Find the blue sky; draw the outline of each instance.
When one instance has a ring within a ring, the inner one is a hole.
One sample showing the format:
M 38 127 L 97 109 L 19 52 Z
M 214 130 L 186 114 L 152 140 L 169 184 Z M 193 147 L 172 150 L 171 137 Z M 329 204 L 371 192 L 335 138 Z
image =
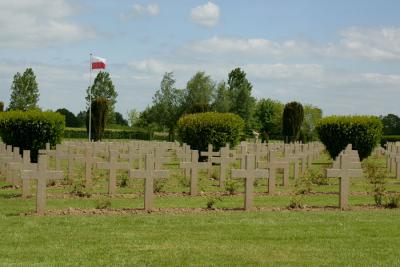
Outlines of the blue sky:
M 106 58 L 118 94 L 116 110 L 124 114 L 131 109 L 143 110 L 151 101 L 165 72 L 173 71 L 179 88 L 183 88 L 188 80 L 198 71 L 205 71 L 217 82 L 226 79 L 230 70 L 238 66 L 245 70 L 253 86 L 253 94 L 258 98 L 271 98 L 286 102 L 294 100 L 315 105 L 323 109 L 324 114 L 376 114 L 399 113 L 400 85 L 400 1 L 380 1 L 354 0 L 350 1 L 306 0 L 247 1 L 241 0 L 209 1 L 167 0 L 161 1 L 100 0 L 96 1 L 60 0 L 0 0 L 0 99 L 8 104 L 13 74 L 23 72 L 25 68 L 32 67 L 36 74 L 41 95 L 39 105 L 45 109 L 67 108 L 75 113 L 85 109 L 84 94 L 89 82 L 89 53 Z

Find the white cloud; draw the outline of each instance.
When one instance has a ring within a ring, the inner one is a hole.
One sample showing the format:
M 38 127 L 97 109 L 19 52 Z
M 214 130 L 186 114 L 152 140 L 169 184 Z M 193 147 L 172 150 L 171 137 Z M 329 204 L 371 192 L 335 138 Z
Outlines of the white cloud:
M 220 14 L 219 6 L 211 2 L 207 3 L 196 7 L 191 10 L 191 12 L 190 17 L 192 21 L 206 27 L 211 27 L 215 26 L 218 22 Z
M 0 47 L 4 48 L 8 47 L 15 48 L 27 48 L 73 42 L 88 38 L 92 38 L 96 35 L 93 30 L 83 27 L 78 24 L 69 22 L 68 17 L 75 13 L 74 7 L 63 0 L 2 0 L 0 3 Z
M 280 58 L 297 55 L 301 55 L 310 48 L 308 44 L 294 41 L 295 40 L 288 40 L 284 42 L 275 42 L 267 39 L 259 38 L 231 38 L 214 36 L 212 38 L 195 42 L 189 45 L 189 49 L 199 53 L 222 54 L 235 54 L 239 53 L 245 55 L 252 56 L 271 56 Z
M 119 16 L 123 20 L 135 19 L 137 18 L 150 16 L 155 17 L 153 16 L 158 16 L 160 12 L 160 7 L 156 4 L 140 5 L 142 4 L 134 4 L 132 10 L 128 13 L 124 13 Z
M 271 57 L 280 59 L 298 57 L 321 57 L 345 59 L 352 59 L 357 58 L 377 61 L 390 60 L 400 60 L 400 28 L 365 29 L 352 27 L 341 31 L 339 40 L 332 43 L 322 44 L 293 40 L 287 40 L 279 42 L 263 38 L 232 38 L 215 36 L 206 40 L 202 40 L 191 43 L 188 47 L 191 51 L 208 54 L 237 54 L 247 56 L 260 56 Z
M 335 45 L 335 55 L 340 55 L 341 51 L 344 51 L 348 57 L 358 57 L 373 60 L 400 60 L 400 28 L 390 28 L 370 29 L 366 29 L 353 27 L 343 30 L 341 33 L 342 38 L 339 44 Z

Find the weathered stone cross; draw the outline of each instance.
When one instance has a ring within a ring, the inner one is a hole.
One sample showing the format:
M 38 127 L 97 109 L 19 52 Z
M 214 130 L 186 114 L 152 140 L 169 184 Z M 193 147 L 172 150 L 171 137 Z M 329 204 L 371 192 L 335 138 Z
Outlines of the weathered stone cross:
M 218 152 L 213 152 L 213 148 L 212 144 L 208 144 L 208 150 L 206 151 L 201 151 L 200 154 L 201 156 L 205 156 L 207 157 L 207 161 L 209 165 L 208 170 L 208 177 L 210 177 L 212 173 L 212 158 L 215 157 L 219 156 L 221 154 Z
M 253 206 L 253 198 L 254 186 L 254 182 L 256 178 L 261 178 L 268 177 L 268 170 L 264 169 L 256 169 L 255 166 L 255 160 L 256 156 L 254 155 L 246 155 L 245 162 L 245 169 L 232 169 L 232 178 L 245 178 L 246 182 L 245 183 L 245 204 L 244 206 L 245 210 L 250 210 Z
M 208 169 L 208 162 L 198 162 L 199 155 L 197 150 L 193 150 L 191 153 L 191 162 L 181 162 L 180 164 L 180 168 L 187 170 L 190 172 L 190 194 L 193 196 L 197 195 L 198 191 L 197 189 L 198 187 L 198 170 L 201 169 Z
M 11 162 L 9 166 L 11 170 L 16 170 L 20 172 L 22 170 L 35 170 L 36 167 L 37 169 L 37 165 L 31 162 L 30 154 L 30 150 L 25 150 L 24 149 L 23 154 L 22 162 Z M 30 189 L 29 184 L 30 186 L 29 180 L 26 179 L 22 179 L 22 195 L 23 199 L 28 197 L 30 193 Z
M 220 165 L 220 170 L 219 185 L 220 187 L 224 187 L 225 180 L 228 168 L 231 163 L 236 161 L 236 158 L 233 158 L 229 156 L 229 148 L 225 147 L 222 147 L 220 151 L 220 157 L 212 157 L 212 162 L 221 164 Z
M 37 170 L 21 170 L 21 179 L 32 179 L 37 181 L 37 190 L 36 194 L 37 198 L 36 205 L 36 210 L 38 215 L 44 215 L 46 206 L 46 185 L 48 180 L 61 179 L 65 178 L 62 171 L 48 171 L 48 155 L 39 155 Z
M 362 169 L 356 168 L 359 166 L 359 162 L 349 162 L 343 154 L 340 158 L 340 168 L 334 169 L 327 169 L 326 171 L 327 178 L 331 178 L 338 177 L 340 178 L 340 190 L 339 207 L 342 209 L 346 209 L 348 206 L 349 184 L 350 186 L 349 179 L 351 177 L 357 178 L 363 176 Z
M 116 193 L 116 181 L 117 171 L 120 170 L 130 170 L 130 167 L 128 162 L 118 162 L 119 152 L 115 150 L 110 150 L 109 153 L 109 161 L 107 162 L 98 162 L 96 163 L 97 169 L 100 169 L 109 170 L 109 174 L 108 193 L 110 195 L 112 195 Z
M 151 210 L 153 207 L 154 187 L 153 189 L 154 179 L 161 178 L 168 178 L 169 172 L 168 170 L 159 170 L 155 169 L 154 157 L 150 154 L 146 154 L 145 159 L 145 170 L 130 169 L 130 178 L 145 179 L 144 192 L 144 210 Z

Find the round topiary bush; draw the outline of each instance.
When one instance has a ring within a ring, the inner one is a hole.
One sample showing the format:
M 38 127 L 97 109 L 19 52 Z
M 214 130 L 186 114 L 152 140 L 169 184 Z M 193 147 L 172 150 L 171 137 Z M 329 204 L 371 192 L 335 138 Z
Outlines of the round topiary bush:
M 180 118 L 178 122 L 177 129 L 180 140 L 191 146 L 191 149 L 195 149 L 201 151 L 207 150 L 208 144 L 212 144 L 215 149 L 218 149 L 224 146 L 228 143 L 232 146 L 235 146 L 243 135 L 244 131 L 244 121 L 240 116 L 230 113 L 224 113 L 209 112 L 205 113 L 199 113 L 187 115 Z
M 37 159 L 38 150 L 45 148 L 46 143 L 49 143 L 53 146 L 61 141 L 65 126 L 65 117 L 59 113 L 53 112 L 44 112 L 36 110 L 30 111 L 16 111 L 0 112 L 0 135 L 3 142 L 14 147 L 18 147 L 22 150 L 31 150 L 31 158 L 34 163 Z
M 378 117 L 372 116 L 331 116 L 323 118 L 319 121 L 316 127 L 317 132 L 321 141 L 325 146 L 328 152 L 332 158 L 336 158 L 341 151 L 349 144 L 352 144 L 354 150 L 358 150 L 359 155 L 361 160 L 368 157 L 374 148 L 379 142 L 382 135 L 382 124 Z

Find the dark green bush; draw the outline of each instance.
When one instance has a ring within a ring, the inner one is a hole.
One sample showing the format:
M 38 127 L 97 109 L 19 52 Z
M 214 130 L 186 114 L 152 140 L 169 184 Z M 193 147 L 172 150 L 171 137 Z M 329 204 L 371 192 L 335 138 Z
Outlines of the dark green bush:
M 383 135 L 381 139 L 381 146 L 387 145 L 385 144 L 388 142 L 395 142 L 400 141 L 400 135 Z
M 0 112 L 4 111 L 4 104 L 1 100 L 0 103 Z
M 382 124 L 378 117 L 372 116 L 331 116 L 321 119 L 318 123 L 316 129 L 321 141 L 325 146 L 328 152 L 332 158 L 336 158 L 341 151 L 349 144 L 353 144 L 353 149 L 357 149 L 361 160 L 369 156 L 374 148 L 379 142 L 382 135 Z
M 44 150 L 46 143 L 50 143 L 52 147 L 61 142 L 65 126 L 65 119 L 63 115 L 53 112 L 44 112 L 36 110 L 30 111 L 16 111 L 0 112 L 0 134 L 4 143 L 20 148 L 22 150 L 31 150 L 31 157 L 32 161 L 36 162 L 39 148 Z
M 180 118 L 177 125 L 178 135 L 181 141 L 191 146 L 191 149 L 196 149 L 202 151 L 207 150 L 208 144 L 212 144 L 215 149 L 218 149 L 228 143 L 232 146 L 235 146 L 243 135 L 244 125 L 244 120 L 237 115 L 230 113 L 223 113 L 209 112 L 207 113 L 201 113 L 191 114 Z

